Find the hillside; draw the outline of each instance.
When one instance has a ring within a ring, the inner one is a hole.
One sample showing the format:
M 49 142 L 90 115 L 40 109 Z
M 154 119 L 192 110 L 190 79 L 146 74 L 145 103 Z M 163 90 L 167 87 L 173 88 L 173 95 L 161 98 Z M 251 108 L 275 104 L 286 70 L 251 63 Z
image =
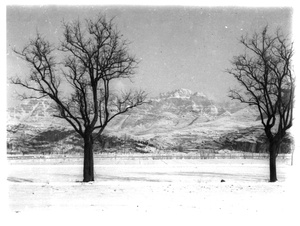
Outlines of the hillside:
M 96 152 L 186 152 L 203 150 L 216 151 L 227 149 L 243 151 L 262 152 L 266 150 L 262 127 L 257 119 L 258 115 L 254 108 L 233 104 L 216 103 L 203 94 L 198 92 L 194 93 L 186 89 L 180 89 L 170 92 L 160 94 L 158 98 L 151 99 L 148 103 L 115 118 L 107 127 L 103 137 L 96 142 Z M 16 153 L 57 153 L 61 154 L 82 152 L 82 141 L 65 121 L 51 116 L 55 113 L 49 98 L 35 100 L 25 100 L 16 108 L 9 108 L 7 114 L 7 140 L 9 152 Z

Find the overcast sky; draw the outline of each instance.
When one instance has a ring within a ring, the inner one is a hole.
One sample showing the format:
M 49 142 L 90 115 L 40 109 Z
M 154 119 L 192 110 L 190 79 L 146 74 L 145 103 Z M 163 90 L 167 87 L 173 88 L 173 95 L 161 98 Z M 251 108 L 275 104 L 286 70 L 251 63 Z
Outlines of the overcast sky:
M 146 90 L 151 96 L 155 96 L 162 92 L 165 92 L 180 88 L 186 88 L 196 92 L 203 92 L 213 99 L 220 100 L 226 100 L 229 88 L 235 85 L 235 81 L 223 71 L 230 66 L 230 61 L 233 56 L 243 53 L 244 49 L 238 42 L 241 35 L 251 34 L 256 31 L 260 31 L 264 26 L 268 25 L 271 31 L 281 27 L 286 34 L 291 33 L 292 13 L 292 8 L 247 8 L 178 7 L 132 7 L 128 6 L 118 7 L 70 7 L 55 6 L 47 7 L 12 6 L 7 8 L 7 76 L 25 76 L 28 72 L 26 65 L 12 53 L 11 48 L 15 47 L 19 49 L 23 47 L 29 39 L 34 37 L 37 30 L 45 36 L 49 41 L 57 44 L 62 37 L 61 20 L 69 21 L 76 19 L 94 18 L 100 13 L 104 13 L 110 18 L 115 16 L 115 23 L 125 38 L 132 42 L 129 47 L 130 52 L 141 60 L 133 84 L 124 80 L 116 84 L 116 88 L 125 89 L 129 87 L 134 87 Z M 14 103 L 15 86 L 8 86 L 8 104 Z

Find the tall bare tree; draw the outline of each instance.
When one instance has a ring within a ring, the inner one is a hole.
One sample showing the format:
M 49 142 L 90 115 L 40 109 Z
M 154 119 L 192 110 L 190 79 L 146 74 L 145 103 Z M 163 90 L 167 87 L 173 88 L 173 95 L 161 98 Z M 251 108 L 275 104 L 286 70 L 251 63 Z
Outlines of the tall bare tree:
M 295 88 L 294 79 L 292 71 L 292 66 L 293 46 L 291 42 L 287 37 L 283 35 L 279 28 L 274 35 L 269 35 L 267 26 L 259 33 L 254 33 L 252 37 L 244 36 L 240 39 L 241 44 L 245 47 L 245 53 L 233 58 L 232 63 L 232 68 L 227 70 L 228 73 L 234 76 L 242 87 L 240 90 L 234 89 L 230 90 L 230 97 L 244 103 L 251 105 L 256 106 L 259 112 L 262 125 L 269 143 L 269 154 L 270 182 L 277 182 L 276 163 L 276 158 L 280 149 L 280 145 L 288 130 L 292 126 L 293 118 L 294 88 Z
M 12 83 L 22 86 L 39 94 L 37 98 L 46 96 L 51 98 L 55 102 L 57 110 L 55 117 L 61 118 L 67 121 L 82 138 L 84 142 L 84 156 L 83 179 L 84 182 L 94 181 L 93 147 L 95 136 L 100 136 L 110 121 L 118 115 L 126 112 L 130 109 L 145 103 L 146 95 L 144 91 L 128 91 L 117 94 L 112 91 L 112 81 L 118 79 L 130 79 L 134 74 L 138 63 L 135 57 L 130 55 L 128 50 L 129 42 L 123 39 L 112 20 L 109 20 L 104 16 L 99 15 L 95 20 L 87 19 L 83 23 L 78 20 L 71 22 L 63 22 L 63 39 L 57 49 L 47 41 L 39 34 L 32 40 L 20 51 L 15 49 L 14 52 L 28 63 L 31 70 L 29 76 L 24 79 L 17 77 L 11 79 Z M 62 82 L 68 85 L 67 92 L 62 92 Z M 34 96 L 28 96 L 25 98 L 31 98 Z

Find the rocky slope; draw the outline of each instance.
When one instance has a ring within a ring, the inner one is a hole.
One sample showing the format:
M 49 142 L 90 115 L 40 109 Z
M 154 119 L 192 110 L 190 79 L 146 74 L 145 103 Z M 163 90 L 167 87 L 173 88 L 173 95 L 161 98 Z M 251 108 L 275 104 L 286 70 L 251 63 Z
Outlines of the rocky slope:
M 181 89 L 165 93 L 143 105 L 115 118 L 108 126 L 103 137 L 98 139 L 96 146 L 96 151 L 153 152 L 163 151 L 164 152 L 173 151 L 186 152 L 203 150 L 216 151 L 225 149 L 257 152 L 261 152 L 265 150 L 263 131 L 257 118 L 257 113 L 255 109 L 234 103 L 216 103 L 203 94 L 198 92 L 194 93 L 186 89 Z M 25 100 L 16 108 L 9 108 L 7 114 L 7 131 L 8 147 L 10 152 L 34 153 L 38 152 L 47 153 L 59 153 L 82 152 L 82 141 L 65 121 L 52 117 L 55 112 L 49 99 L 40 99 L 38 100 Z

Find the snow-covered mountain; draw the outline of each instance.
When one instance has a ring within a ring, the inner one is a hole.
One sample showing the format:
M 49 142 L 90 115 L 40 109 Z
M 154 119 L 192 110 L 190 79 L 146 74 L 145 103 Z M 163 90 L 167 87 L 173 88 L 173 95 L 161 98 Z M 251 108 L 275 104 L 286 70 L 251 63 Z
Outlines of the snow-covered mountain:
M 52 100 L 48 98 L 42 98 L 40 99 L 28 99 L 22 100 L 20 104 L 18 106 L 9 108 L 7 110 L 7 121 L 8 125 L 17 124 L 30 124 L 34 126 L 47 127 L 51 124 L 60 124 L 62 123 L 60 119 L 56 118 L 52 117 L 54 116 L 56 112 Z
M 187 89 L 180 89 L 169 92 L 160 94 L 159 97 L 151 99 L 148 103 L 143 105 L 115 118 L 108 126 L 105 131 L 106 137 L 114 137 L 118 139 L 132 140 L 146 143 L 162 150 L 177 150 L 178 148 L 189 150 L 213 148 L 223 148 L 220 144 L 228 134 L 235 134 L 242 130 L 247 131 L 247 128 L 252 128 L 252 134 L 246 136 L 246 132 L 244 132 L 245 138 L 243 142 L 254 143 L 259 140 L 263 133 L 260 123 L 257 119 L 257 111 L 253 108 L 241 105 L 224 103 L 217 103 L 211 100 L 204 94 L 200 92 L 193 92 Z M 52 149 L 55 147 L 58 151 L 74 149 L 75 145 L 79 150 L 82 143 L 78 137 L 67 122 L 52 116 L 55 112 L 50 100 L 46 98 L 42 99 L 25 100 L 17 107 L 7 109 L 7 118 L 8 144 L 17 147 L 33 146 L 37 149 Z M 117 142 L 110 140 L 110 145 Z
M 115 126 L 123 122 L 120 128 L 127 127 L 127 126 L 134 127 L 145 124 L 146 126 L 150 120 L 153 123 L 162 119 L 167 120 L 171 120 L 172 124 L 185 123 L 183 122 L 189 123 L 193 120 L 199 117 L 208 120 L 210 120 L 219 115 L 223 114 L 225 111 L 223 107 L 216 106 L 215 103 L 202 93 L 198 92 L 193 93 L 193 92 L 187 89 L 179 89 L 174 91 L 160 94 L 158 98 L 151 99 L 150 102 L 132 110 L 127 114 L 119 117 L 110 124 L 110 126 Z M 17 124 L 21 123 L 42 126 L 49 126 L 49 124 L 58 124 L 68 126 L 64 121 L 53 117 L 55 113 L 54 106 L 51 100 L 47 98 L 43 98 L 41 99 L 28 99 L 21 102 L 19 106 L 10 108 L 7 111 L 7 118 L 8 124 Z

